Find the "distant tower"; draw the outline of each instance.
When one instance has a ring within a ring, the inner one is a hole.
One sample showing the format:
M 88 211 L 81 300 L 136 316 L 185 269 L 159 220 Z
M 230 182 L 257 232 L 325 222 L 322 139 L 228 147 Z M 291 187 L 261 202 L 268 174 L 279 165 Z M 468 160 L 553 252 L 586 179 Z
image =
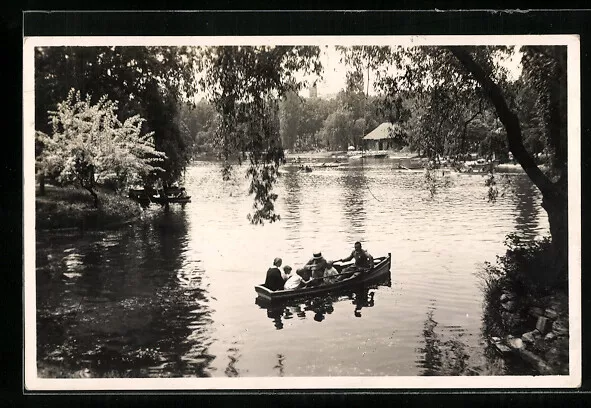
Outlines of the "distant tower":
M 309 97 L 312 98 L 317 98 L 317 87 L 318 86 L 314 85 L 313 86 L 309 88 Z

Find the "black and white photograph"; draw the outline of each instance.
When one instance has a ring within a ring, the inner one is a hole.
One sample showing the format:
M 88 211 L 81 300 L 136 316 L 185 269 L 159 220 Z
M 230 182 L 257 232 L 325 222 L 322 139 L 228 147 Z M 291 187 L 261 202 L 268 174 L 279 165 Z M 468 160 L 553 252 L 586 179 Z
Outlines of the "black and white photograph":
M 391 36 L 223 37 L 30 37 L 23 39 L 24 88 L 25 382 L 28 390 L 227 389 L 577 387 L 581 380 L 580 106 L 579 37 L 572 35 L 484 36 Z

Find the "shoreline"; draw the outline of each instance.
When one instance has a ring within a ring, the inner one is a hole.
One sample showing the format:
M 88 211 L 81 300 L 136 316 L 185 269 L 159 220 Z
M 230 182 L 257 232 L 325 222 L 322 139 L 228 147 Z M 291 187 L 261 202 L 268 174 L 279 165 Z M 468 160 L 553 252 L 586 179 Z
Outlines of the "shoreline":
M 85 190 L 68 187 L 59 187 L 47 184 L 45 188 L 45 194 L 41 195 L 36 190 L 35 201 L 35 229 L 39 232 L 45 232 L 87 230 L 108 230 L 120 228 L 130 224 L 140 218 L 143 211 L 138 203 L 128 198 L 115 193 L 97 190 L 100 202 L 98 208 L 94 208 L 91 195 Z

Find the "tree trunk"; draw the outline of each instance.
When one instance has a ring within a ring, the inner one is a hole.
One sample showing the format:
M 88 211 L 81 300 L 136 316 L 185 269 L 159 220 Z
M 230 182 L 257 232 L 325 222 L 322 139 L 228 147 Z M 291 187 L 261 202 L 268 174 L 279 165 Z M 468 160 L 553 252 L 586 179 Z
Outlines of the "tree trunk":
M 92 187 L 85 186 L 84 188 L 88 191 L 89 191 L 93 198 L 93 204 L 94 208 L 98 208 L 99 206 L 99 201 L 97 193 L 92 189 Z
M 472 75 L 476 81 L 480 84 L 495 107 L 498 116 L 506 130 L 509 149 L 513 154 L 515 160 L 519 163 L 535 185 L 539 188 L 543 197 L 542 206 L 546 211 L 548 215 L 553 246 L 556 258 L 556 271 L 565 272 L 568 261 L 568 216 L 566 171 L 563 171 L 560 179 L 555 184 L 546 176 L 536 164 L 533 158 L 527 151 L 523 143 L 519 120 L 516 114 L 510 110 L 499 86 L 487 75 L 479 64 L 475 61 L 467 50 L 462 47 L 447 47 L 453 54 Z
M 41 174 L 39 176 L 39 193 L 37 193 L 41 196 L 44 196 L 45 194 L 45 175 L 42 171 Z
M 543 194 L 542 207 L 547 211 L 554 252 L 553 257 L 555 263 L 553 269 L 555 273 L 551 278 L 554 280 L 564 280 L 567 278 L 568 258 L 568 193 L 567 184 L 564 177 L 555 184 L 556 187 L 552 194 Z
M 99 201 L 97 193 L 94 190 L 94 183 L 91 181 L 86 182 L 80 179 L 80 183 L 81 187 L 85 189 L 92 195 L 93 199 L 93 204 L 94 208 L 98 208 L 99 206 Z M 91 175 L 90 180 L 94 180 L 94 175 L 91 171 Z

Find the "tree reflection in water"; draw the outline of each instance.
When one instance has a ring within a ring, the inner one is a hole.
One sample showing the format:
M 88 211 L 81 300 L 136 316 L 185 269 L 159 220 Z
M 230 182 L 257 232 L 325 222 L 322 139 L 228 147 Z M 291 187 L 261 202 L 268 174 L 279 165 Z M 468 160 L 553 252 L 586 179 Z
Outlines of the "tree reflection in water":
M 466 351 L 466 345 L 456 337 L 443 341 L 440 334 L 436 333 L 435 329 L 438 324 L 433 318 L 434 309 L 430 309 L 427 314 L 422 334 L 424 339 L 424 347 L 417 350 L 423 357 L 417 361 L 420 367 L 424 369 L 422 375 L 428 376 L 437 375 L 445 375 L 449 376 L 458 375 L 464 375 L 468 374 L 468 360 L 469 356 Z
M 53 255 L 51 262 L 39 269 L 38 274 L 48 275 L 45 270 L 56 272 L 37 284 L 37 294 L 50 294 L 38 308 L 38 358 L 41 363 L 58 366 L 66 374 L 82 369 L 89 369 L 91 376 L 112 377 L 180 376 L 188 372 L 207 377 L 213 356 L 209 353 L 211 320 L 207 289 L 201 282 L 202 270 L 198 263 L 189 265 L 186 261 L 187 227 L 186 213 L 181 209 L 175 208 L 168 212 L 158 212 L 148 221 L 115 231 L 87 233 L 72 244 L 72 239 L 62 239 L 59 234 L 42 237 L 50 242 L 44 245 Z M 62 278 L 74 268 L 71 279 Z M 62 314 L 72 319 L 63 319 Z
M 283 377 L 284 375 L 284 364 L 285 356 L 282 354 L 277 354 L 277 360 L 278 358 L 277 366 L 276 364 L 273 368 L 278 370 L 278 376 Z
M 367 178 L 364 172 L 364 168 L 360 167 L 354 171 L 350 169 L 345 171 L 344 175 L 341 180 L 343 187 L 343 191 L 341 197 L 341 202 L 343 210 L 343 225 L 348 225 L 347 231 L 347 241 L 352 242 L 363 239 L 365 235 L 366 215 L 365 205 L 366 205 L 365 195 L 367 188 Z
M 237 347 L 232 347 L 228 349 L 228 357 L 230 361 L 229 362 L 224 372 L 225 372 L 226 376 L 231 377 L 237 377 L 239 376 L 239 372 L 235 366 L 240 356 L 239 351 Z M 232 343 L 236 345 L 236 342 Z

